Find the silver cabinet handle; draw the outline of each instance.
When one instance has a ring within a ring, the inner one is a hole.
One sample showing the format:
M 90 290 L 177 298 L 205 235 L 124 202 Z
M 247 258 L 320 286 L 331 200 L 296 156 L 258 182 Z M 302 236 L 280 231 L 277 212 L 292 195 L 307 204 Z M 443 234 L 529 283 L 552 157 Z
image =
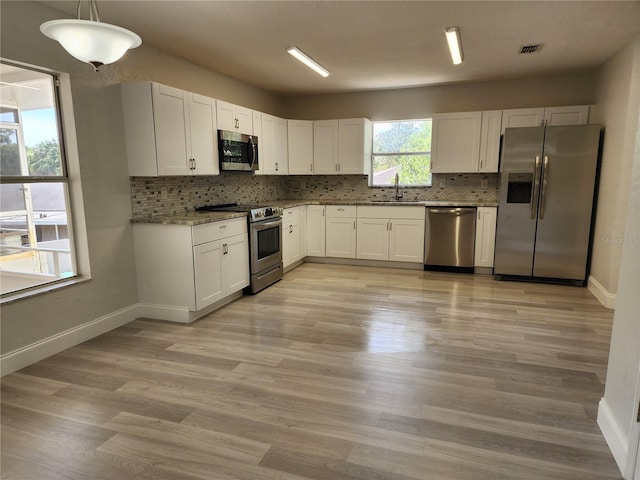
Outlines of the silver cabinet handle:
M 540 206 L 539 217 L 541 220 L 544 219 L 545 209 L 546 192 L 547 188 L 549 171 L 548 173 L 549 163 L 549 157 L 545 155 L 543 164 L 542 175 L 542 188 L 540 196 Z
M 278 162 L 276 162 L 275 165 L 275 170 L 278 171 L 279 167 L 278 166 Z
M 530 216 L 533 221 L 536 217 L 536 213 L 538 200 L 538 194 L 540 182 L 540 163 L 541 159 L 539 155 L 535 157 L 534 182 L 531 203 L 531 212 Z
M 356 230 L 356 221 L 354 221 L 353 224 L 354 230 Z

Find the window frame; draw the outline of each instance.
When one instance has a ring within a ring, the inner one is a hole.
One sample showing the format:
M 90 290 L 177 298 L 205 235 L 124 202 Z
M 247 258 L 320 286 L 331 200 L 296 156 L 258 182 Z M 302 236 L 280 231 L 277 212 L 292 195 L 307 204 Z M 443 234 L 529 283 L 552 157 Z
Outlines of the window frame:
M 375 124 L 384 123 L 402 123 L 429 122 L 433 125 L 433 117 L 428 117 L 426 118 L 391 120 L 377 120 L 371 122 L 371 128 L 372 132 L 371 137 L 371 143 L 370 173 L 368 180 L 369 187 L 374 188 L 390 188 L 394 187 L 394 184 L 379 185 L 374 183 L 375 170 L 374 165 L 374 161 L 376 157 L 381 157 L 386 156 L 390 157 L 395 156 L 410 156 L 429 155 L 429 172 L 431 183 L 429 184 L 407 184 L 399 183 L 398 187 L 407 188 L 425 188 L 433 186 L 433 174 L 431 171 L 431 150 L 425 151 L 390 152 L 376 153 L 374 148 L 375 142 L 375 136 L 374 132 Z
M 6 292 L 0 292 L 0 304 L 48 292 L 59 288 L 89 280 L 87 239 L 80 181 L 78 170 L 79 162 L 71 96 L 70 78 L 68 74 L 0 57 L 0 63 L 9 66 L 34 71 L 38 73 L 51 76 L 51 80 L 58 146 L 60 153 L 60 175 L 0 175 L 0 185 L 56 183 L 63 185 L 67 231 L 68 235 L 70 260 L 73 272 L 70 276 L 56 278 L 46 282 Z M 18 110 L 18 123 L 0 121 L 1 127 L 17 128 L 21 150 L 25 149 L 21 108 L 0 101 L 4 107 Z M 75 148 L 68 148 L 71 144 Z

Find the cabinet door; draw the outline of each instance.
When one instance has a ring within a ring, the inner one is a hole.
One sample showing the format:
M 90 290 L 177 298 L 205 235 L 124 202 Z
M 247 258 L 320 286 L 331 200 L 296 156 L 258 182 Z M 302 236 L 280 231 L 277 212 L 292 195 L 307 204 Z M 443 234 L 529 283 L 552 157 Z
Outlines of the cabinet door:
M 218 301 L 225 296 L 222 271 L 223 241 L 219 240 L 218 241 L 210 242 L 193 247 L 193 257 L 195 276 L 196 306 L 196 310 L 199 310 Z
M 467 112 L 463 113 L 439 114 L 433 116 L 432 155 L 432 161 L 431 172 L 436 173 L 451 173 L 478 172 L 480 147 L 480 137 L 482 118 L 482 112 Z
M 275 161 L 275 174 L 282 175 L 288 175 L 288 150 L 287 146 L 288 144 L 287 140 L 288 136 L 287 127 L 287 120 L 282 118 L 274 117 L 274 126 L 273 153 Z
M 153 84 L 154 123 L 156 136 L 158 171 L 158 175 L 191 175 L 188 160 L 190 156 L 187 126 L 187 109 L 185 97 L 186 92 L 178 89 L 158 84 Z
M 192 93 L 188 93 L 189 130 L 190 134 L 191 157 L 194 161 L 195 173 L 206 175 L 219 175 L 219 168 L 217 142 L 217 129 L 215 103 L 213 99 Z
M 425 222 L 422 220 L 400 219 L 390 219 L 390 228 L 389 232 L 390 236 L 389 245 L 389 260 L 393 261 L 423 263 L 424 257 Z
M 235 105 L 220 100 L 216 100 L 216 109 L 217 117 L 218 129 L 222 130 L 231 131 L 236 131 L 235 110 Z
M 359 218 L 357 221 L 357 231 L 356 235 L 357 243 L 357 251 L 356 258 L 360 259 L 381 260 L 388 260 L 389 256 L 389 219 L 365 218 Z
M 289 163 L 288 174 L 313 174 L 313 122 L 301 120 L 288 120 L 288 157 Z
M 223 258 L 224 288 L 225 296 L 236 292 L 249 285 L 250 281 L 249 264 L 249 255 L 248 236 L 244 234 L 229 237 L 223 240 Z
M 317 205 L 309 205 L 307 208 L 307 255 L 312 256 L 325 257 L 325 207 Z
M 236 131 L 248 135 L 253 135 L 253 111 L 245 107 L 235 106 L 235 117 L 237 120 L 236 126 Z
M 299 217 L 300 239 L 300 257 L 303 258 L 307 256 L 307 206 L 299 206 L 300 212 Z
M 337 174 L 338 150 L 338 120 L 328 120 L 324 121 L 314 121 L 314 152 L 313 157 L 315 174 Z
M 326 257 L 351 258 L 356 258 L 356 218 L 326 218 Z
M 283 267 L 286 267 L 300 259 L 300 227 L 297 225 L 289 225 L 283 225 L 283 244 L 282 248 L 283 256 Z
M 552 126 L 588 124 L 589 105 L 583 105 L 581 106 L 572 106 L 550 107 L 545 108 L 544 118 L 545 120 L 545 125 Z
M 345 119 L 339 120 L 338 139 L 338 173 L 343 174 L 368 174 L 370 170 L 371 156 L 371 124 L 369 120 L 360 118 L 361 119 Z
M 259 157 L 260 170 L 260 174 L 273 175 L 287 174 L 287 148 L 286 121 L 277 117 L 262 113 L 262 139 L 259 138 L 259 150 L 261 157 Z
M 482 112 L 481 138 L 480 145 L 479 168 L 479 172 L 498 172 L 500 147 L 502 116 L 502 111 L 488 111 Z
M 496 228 L 497 208 L 493 207 L 477 207 L 477 213 L 474 266 L 479 267 L 485 267 L 492 268 L 494 264 L 494 255 Z
M 504 134 L 505 128 L 526 127 L 534 127 L 543 125 L 545 109 L 543 108 L 528 108 L 526 109 L 517 109 L 503 110 L 501 133 Z

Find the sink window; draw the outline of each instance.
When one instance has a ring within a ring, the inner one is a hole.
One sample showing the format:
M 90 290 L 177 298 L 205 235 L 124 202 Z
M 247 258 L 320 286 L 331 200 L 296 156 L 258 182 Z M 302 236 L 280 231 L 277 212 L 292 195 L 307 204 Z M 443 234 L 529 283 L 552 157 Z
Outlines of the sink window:
M 430 118 L 420 120 L 409 120 L 386 122 L 373 122 L 373 142 L 372 165 L 370 180 L 370 186 L 386 187 L 393 186 L 397 173 L 400 186 L 431 186 L 432 178 L 430 166 L 431 142 L 432 122 Z

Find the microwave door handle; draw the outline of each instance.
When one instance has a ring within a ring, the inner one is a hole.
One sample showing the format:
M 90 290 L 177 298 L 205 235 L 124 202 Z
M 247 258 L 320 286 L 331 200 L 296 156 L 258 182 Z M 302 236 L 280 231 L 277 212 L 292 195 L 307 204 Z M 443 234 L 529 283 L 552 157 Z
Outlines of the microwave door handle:
M 249 141 L 251 148 L 251 156 L 252 154 L 249 170 L 253 170 L 254 162 L 255 164 L 256 154 L 256 149 L 255 145 L 253 141 L 253 137 L 249 135 Z

